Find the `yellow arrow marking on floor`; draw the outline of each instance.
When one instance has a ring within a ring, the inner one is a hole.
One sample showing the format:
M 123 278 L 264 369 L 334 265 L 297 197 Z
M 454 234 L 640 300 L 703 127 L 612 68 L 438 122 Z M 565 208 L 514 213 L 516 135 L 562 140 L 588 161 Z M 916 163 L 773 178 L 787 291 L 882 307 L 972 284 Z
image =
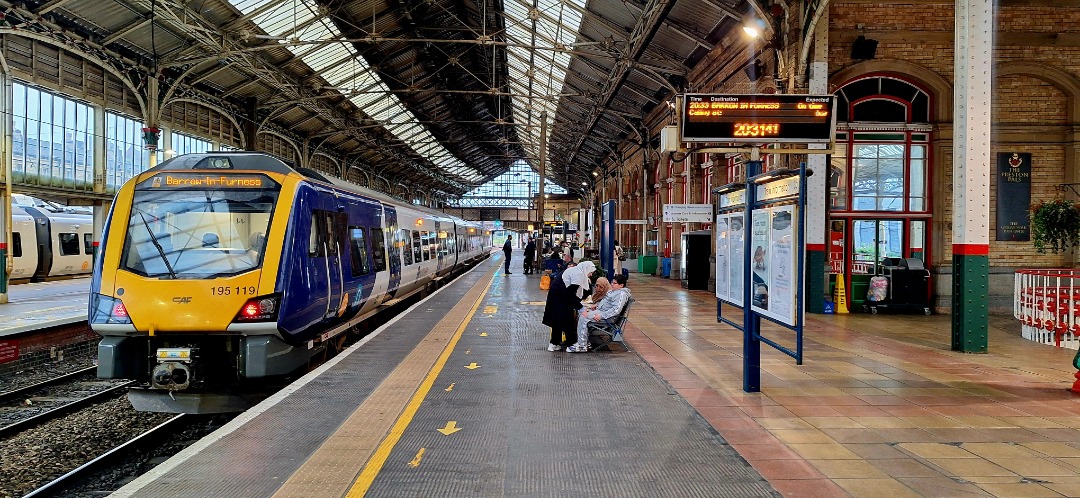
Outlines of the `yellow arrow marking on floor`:
M 443 391 L 450 392 L 453 390 L 453 389 L 456 383 L 452 383 Z
M 476 369 L 481 367 L 474 362 L 473 361 L 470 365 L 466 365 L 465 368 L 472 369 Z
M 425 448 L 420 448 L 418 452 L 412 461 L 410 461 L 408 465 L 413 468 L 417 468 L 420 464 L 420 462 L 425 451 Z
M 481 337 L 487 337 L 488 335 L 488 333 L 487 332 L 483 332 L 478 335 Z
M 437 429 L 437 431 L 445 435 L 449 435 L 461 430 L 461 428 L 458 428 L 456 421 L 448 421 L 444 428 Z
M 486 314 L 493 314 L 497 312 L 498 306 L 494 305 L 486 305 L 484 308 L 483 313 Z

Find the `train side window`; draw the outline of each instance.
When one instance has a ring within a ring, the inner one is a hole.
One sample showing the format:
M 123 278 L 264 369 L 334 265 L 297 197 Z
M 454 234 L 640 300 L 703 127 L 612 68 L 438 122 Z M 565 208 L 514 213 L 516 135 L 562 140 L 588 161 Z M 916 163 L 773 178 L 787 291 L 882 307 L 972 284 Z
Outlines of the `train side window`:
M 80 251 L 80 243 L 78 234 L 74 233 L 60 233 L 58 236 L 61 255 L 66 256 L 75 255 L 79 255 Z
M 320 234 L 321 231 L 319 227 L 321 223 L 319 213 L 317 212 L 312 214 L 309 236 L 309 256 L 317 256 L 321 253 Z
M 88 233 L 83 234 L 84 244 L 84 254 L 89 255 L 93 254 L 93 235 Z
M 430 244 L 431 241 L 429 231 L 421 231 L 421 238 L 422 242 L 421 251 L 423 256 L 423 260 L 426 261 L 431 259 Z
M 338 239 L 336 235 L 337 227 L 335 223 L 335 218 L 334 213 L 324 212 L 325 234 L 324 240 L 327 244 L 327 253 L 331 255 L 336 255 L 338 252 Z
M 432 232 L 429 236 L 428 252 L 430 259 L 437 259 L 437 232 Z
M 381 228 L 372 228 L 371 231 L 374 267 L 375 272 L 386 271 L 386 251 L 384 233 Z
M 415 263 L 422 263 L 422 254 L 421 250 L 422 246 L 422 235 L 420 231 L 413 231 L 412 233 L 414 260 Z
M 351 243 L 350 242 L 351 256 L 352 275 L 356 276 L 368 274 L 369 270 L 367 262 L 367 254 L 364 230 L 359 227 L 352 226 L 348 227 Z
M 13 237 L 12 244 L 12 251 L 13 257 L 22 257 L 21 233 L 16 232 L 11 233 Z
M 400 239 L 403 245 L 403 249 L 402 253 L 404 261 L 404 265 L 411 265 L 413 262 L 413 254 L 411 248 L 411 238 L 410 231 L 405 229 L 400 229 Z

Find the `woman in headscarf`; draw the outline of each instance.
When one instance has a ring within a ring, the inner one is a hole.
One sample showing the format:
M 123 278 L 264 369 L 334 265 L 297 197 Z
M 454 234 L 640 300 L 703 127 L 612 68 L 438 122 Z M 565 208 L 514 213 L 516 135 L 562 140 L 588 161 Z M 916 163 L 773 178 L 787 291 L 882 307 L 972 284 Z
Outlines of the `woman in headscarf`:
M 599 303 L 607 292 L 611 290 L 611 283 L 606 277 L 599 277 L 593 284 L 593 290 L 591 294 L 590 300 L 593 306 Z
M 585 261 L 577 265 L 566 269 L 560 277 L 553 278 L 546 302 L 542 323 L 551 328 L 551 333 L 548 351 L 558 351 L 577 342 L 576 331 L 576 311 L 582 308 L 582 300 L 590 292 L 590 278 L 595 269 L 594 263 L 590 261 Z

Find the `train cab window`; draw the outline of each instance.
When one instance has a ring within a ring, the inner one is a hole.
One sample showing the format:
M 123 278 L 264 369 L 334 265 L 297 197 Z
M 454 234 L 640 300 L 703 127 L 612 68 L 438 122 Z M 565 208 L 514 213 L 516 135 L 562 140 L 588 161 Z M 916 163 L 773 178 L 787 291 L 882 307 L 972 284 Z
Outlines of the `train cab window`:
M 413 264 L 413 254 L 411 248 L 411 239 L 410 231 L 405 229 L 400 229 L 400 239 L 403 245 L 403 249 L 402 253 L 405 266 Z
M 61 255 L 63 256 L 80 255 L 80 241 L 77 233 L 60 233 L 58 235 L 60 251 Z
M 372 228 L 371 230 L 373 259 L 375 272 L 386 271 L 386 251 L 384 233 L 381 228 Z
M 352 273 L 353 276 L 357 276 L 364 275 L 369 273 L 367 254 L 364 229 L 359 227 L 351 226 L 348 227 L 350 240 L 350 250 Z
M 12 232 L 12 251 L 13 257 L 22 257 L 21 233 L 16 232 Z
M 143 276 L 177 279 L 202 279 L 232 276 L 258 268 L 263 259 L 249 254 L 250 236 L 255 233 L 268 233 L 280 186 L 267 177 L 260 181 L 265 188 L 198 188 L 191 186 L 171 188 L 154 187 L 149 180 L 135 188 L 121 259 L 121 269 Z M 319 233 L 316 222 L 309 240 L 309 250 L 318 247 Z M 207 234 L 214 234 L 212 238 L 203 238 Z M 81 245 L 78 236 L 74 243 Z
M 93 254 L 93 238 L 91 233 L 84 233 L 83 236 L 84 255 L 89 255 Z
M 414 262 L 418 263 L 422 262 L 422 235 L 420 231 L 412 231 L 413 250 L 414 256 Z

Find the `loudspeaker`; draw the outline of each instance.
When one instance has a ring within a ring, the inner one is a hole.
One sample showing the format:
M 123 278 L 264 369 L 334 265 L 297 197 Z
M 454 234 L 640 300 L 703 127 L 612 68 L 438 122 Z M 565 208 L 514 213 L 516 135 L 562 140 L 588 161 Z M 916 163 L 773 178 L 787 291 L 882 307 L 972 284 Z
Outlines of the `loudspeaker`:
M 744 70 L 745 74 L 751 82 L 754 82 L 761 78 L 765 71 L 764 64 L 759 60 L 755 60 L 753 64 L 747 66 Z
M 853 42 L 851 54 L 851 58 L 857 60 L 866 60 L 875 58 L 878 40 L 868 39 L 861 35 L 860 35 Z

